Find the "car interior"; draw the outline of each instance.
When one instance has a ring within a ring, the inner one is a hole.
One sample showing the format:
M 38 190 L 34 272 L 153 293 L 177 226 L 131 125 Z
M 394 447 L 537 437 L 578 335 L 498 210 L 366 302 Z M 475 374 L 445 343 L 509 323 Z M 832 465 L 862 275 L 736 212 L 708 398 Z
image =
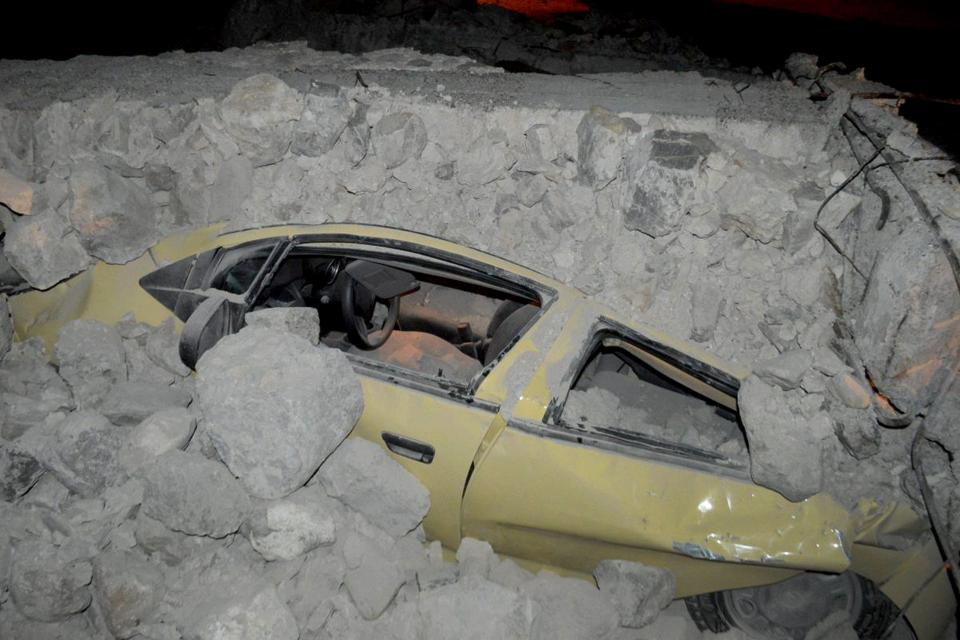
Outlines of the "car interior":
M 747 456 L 746 439 L 736 411 L 699 393 L 679 379 L 668 375 L 666 367 L 654 367 L 649 363 L 658 360 L 651 354 L 646 354 L 649 362 L 645 362 L 625 349 L 601 343 L 586 361 L 568 395 L 561 414 L 561 422 L 573 425 L 587 425 L 617 429 L 713 452 L 718 452 L 733 460 L 745 460 Z
M 514 342 L 541 307 L 535 294 L 524 295 L 515 287 L 499 286 L 489 279 L 472 278 L 469 273 L 444 269 L 442 263 L 417 262 L 387 255 L 365 255 L 311 245 L 295 247 L 281 263 L 254 301 L 251 310 L 279 307 L 308 307 L 317 309 L 320 319 L 320 340 L 327 345 L 366 358 L 435 377 L 466 384 Z M 210 287 L 232 293 L 244 293 L 256 278 L 269 254 L 267 249 L 247 255 L 234 263 L 220 263 Z

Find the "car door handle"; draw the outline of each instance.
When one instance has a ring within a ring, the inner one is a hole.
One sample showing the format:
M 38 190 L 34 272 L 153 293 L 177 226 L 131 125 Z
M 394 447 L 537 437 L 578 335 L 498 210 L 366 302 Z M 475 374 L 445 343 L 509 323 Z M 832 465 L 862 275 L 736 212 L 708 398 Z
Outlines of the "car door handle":
M 435 455 L 435 451 L 434 447 L 428 444 L 389 432 L 382 432 L 382 438 L 389 450 L 394 453 L 414 460 L 426 464 L 430 464 L 433 460 Z

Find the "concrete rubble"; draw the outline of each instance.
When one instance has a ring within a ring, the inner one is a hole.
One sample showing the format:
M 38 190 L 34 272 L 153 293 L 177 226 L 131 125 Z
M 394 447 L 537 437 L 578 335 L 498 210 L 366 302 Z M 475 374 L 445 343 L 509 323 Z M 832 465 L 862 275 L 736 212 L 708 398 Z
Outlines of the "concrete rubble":
M 344 439 L 360 415 L 359 380 L 339 351 L 309 344 L 302 334 L 305 323 L 270 319 L 272 329 L 255 325 L 216 345 L 200 360 L 198 385 L 187 392 L 175 380 L 165 383 L 172 394 L 186 394 L 186 401 L 143 402 L 145 416 L 136 421 L 134 411 L 123 412 L 123 420 L 108 419 L 117 402 L 100 390 L 127 371 L 120 340 L 136 341 L 160 330 L 125 321 L 118 332 L 93 322 L 64 329 L 55 351 L 72 379 L 99 383 L 72 387 L 89 398 L 80 409 L 65 401 L 49 418 L 0 443 L 0 544 L 0 633 L 26 638 L 276 639 L 366 637 L 419 638 L 459 637 L 492 638 L 620 638 L 623 600 L 636 608 L 650 600 L 655 611 L 673 596 L 672 577 L 662 584 L 618 582 L 615 595 L 586 581 L 527 572 L 508 559 L 498 559 L 488 543 L 465 538 L 453 562 L 445 562 L 438 543 L 426 545 L 421 524 L 431 504 L 426 489 L 376 444 L 355 438 Z M 323 436 L 312 445 L 305 434 L 296 435 L 303 454 L 295 474 L 272 447 L 245 447 L 250 422 L 235 423 L 239 414 L 224 403 L 241 399 L 263 423 L 282 415 L 269 440 L 289 449 L 280 436 L 306 420 Z M 57 370 L 44 360 L 40 345 L 17 342 L 2 363 L 12 378 L 57 380 L 63 398 L 71 397 Z M 255 355 L 241 363 L 237 354 L 254 352 L 258 347 L 288 362 L 282 389 L 268 386 L 277 370 Z M 320 358 L 309 376 L 298 368 L 298 359 Z M 623 576 L 655 570 L 619 562 Z M 90 344 L 91 358 L 73 358 L 77 343 Z M 313 375 L 322 370 L 331 371 L 330 381 Z M 194 444 L 207 437 L 212 447 Z
M 279 223 L 366 222 L 430 233 L 511 259 L 564 281 L 634 318 L 752 369 L 737 396 L 754 481 L 798 501 L 825 490 L 850 509 L 862 498 L 902 501 L 925 512 L 909 452 L 917 441 L 927 453 L 924 469 L 954 548 L 960 547 L 960 453 L 958 386 L 960 292 L 952 270 L 960 244 L 960 188 L 953 163 L 918 136 L 889 101 L 852 97 L 861 78 L 829 72 L 812 91 L 830 93 L 827 100 L 808 99 L 818 62 L 808 56 L 791 56 L 782 80 L 750 76 L 749 86 L 691 71 L 517 77 L 454 54 L 429 56 L 407 49 L 351 54 L 319 52 L 297 42 L 136 60 L 80 58 L 64 62 L 5 62 L 0 68 L 0 123 L 0 170 L 4 258 L 23 286 L 46 290 L 98 260 L 119 265 L 141 257 L 155 239 L 220 221 L 235 229 Z M 317 346 L 317 318 L 272 309 L 247 316 L 250 326 L 203 355 L 195 382 L 178 358 L 173 324 L 151 327 L 129 319 L 113 327 L 80 320 L 66 325 L 50 355 L 38 341 L 14 342 L 5 297 L 0 298 L 0 541 L 9 540 L 9 563 L 0 548 L 0 638 L 15 627 L 78 638 L 584 637 L 687 637 L 700 637 L 681 616 L 659 612 L 672 598 L 673 580 L 650 569 L 610 563 L 597 570 L 599 588 L 542 574 L 536 577 L 475 541 L 463 541 L 454 566 L 424 549 L 420 524 L 430 505 L 426 489 L 375 445 L 347 437 L 364 406 L 359 383 L 342 353 Z M 857 173 L 876 146 L 851 121 L 866 123 L 891 156 Z M 21 86 L 30 72 L 49 78 L 42 86 Z M 571 396 L 571 409 L 599 399 Z M 283 370 L 253 366 L 281 358 Z M 623 408 L 603 401 L 614 422 Z M 246 635 L 219 635 L 243 626 Z

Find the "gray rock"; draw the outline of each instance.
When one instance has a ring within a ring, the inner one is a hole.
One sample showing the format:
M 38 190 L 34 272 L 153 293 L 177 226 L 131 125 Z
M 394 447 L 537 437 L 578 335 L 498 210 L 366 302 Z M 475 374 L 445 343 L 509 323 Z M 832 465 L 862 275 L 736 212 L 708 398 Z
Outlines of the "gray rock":
M 516 592 L 474 575 L 465 577 L 455 583 L 421 593 L 419 606 L 423 627 L 423 638 L 469 638 L 473 640 L 517 640 L 530 638 L 531 629 L 539 608 L 527 598 Z
M 462 185 L 476 187 L 491 183 L 502 178 L 515 162 L 515 158 L 504 142 L 491 140 L 482 136 L 469 146 L 457 162 L 457 182 Z
M 368 150 L 371 134 L 371 128 L 367 122 L 366 117 L 368 109 L 368 105 L 359 102 L 355 107 L 345 129 L 342 133 L 339 142 L 343 150 L 344 158 L 353 165 L 358 165 L 366 156 Z
M 50 414 L 75 408 L 71 391 L 53 366 L 47 362 L 42 343 L 35 339 L 14 344 L 0 365 L 0 437 L 10 440 L 18 438 L 32 427 L 42 424 Z
M 216 548 L 220 541 L 201 536 L 190 535 L 169 529 L 164 524 L 145 515 L 141 509 L 133 522 L 133 534 L 136 545 L 144 552 L 168 566 L 177 566 L 190 558 L 200 557 Z
M 75 320 L 63 326 L 54 350 L 60 374 L 70 386 L 79 408 L 88 408 L 96 406 L 107 394 L 114 384 L 126 380 L 127 374 L 125 354 L 120 336 L 115 328 L 90 320 Z
M 867 409 L 871 404 L 872 392 L 867 389 L 865 385 L 852 375 L 848 373 L 843 373 L 832 378 L 827 387 L 833 397 L 837 399 L 846 406 L 853 409 Z
M 491 546 L 488 542 L 467 537 L 462 539 L 456 553 L 456 557 L 461 575 L 477 575 L 487 579 L 491 571 L 498 563 L 498 559 Z
M 242 529 L 255 550 L 267 561 L 294 559 L 320 546 L 332 544 L 336 538 L 336 527 L 334 517 L 336 509 L 331 500 L 315 487 L 305 487 L 282 499 L 257 504 Z
M 8 444 L 0 441 L 0 500 L 11 502 L 22 496 L 33 487 L 44 473 L 44 469 L 41 463 L 31 454 L 18 448 L 15 444 Z
M 71 224 L 80 236 L 80 241 L 89 254 L 109 263 L 123 264 L 137 258 L 162 237 L 158 221 L 158 210 L 148 192 L 129 180 L 95 163 L 85 163 L 74 168 L 70 175 L 70 204 L 69 217 Z
M 600 591 L 611 598 L 618 613 L 621 625 L 630 628 L 639 628 L 650 623 L 659 615 L 660 611 L 668 606 L 674 597 L 675 589 L 675 578 L 669 570 L 647 566 L 637 563 L 621 560 L 604 560 L 599 563 L 594 572 Z
M 302 95 L 277 78 L 268 74 L 258 74 L 237 83 L 220 105 L 220 113 L 225 129 L 236 142 L 241 151 L 256 167 L 275 163 L 281 159 L 291 144 L 294 129 L 304 107 Z
M 9 352 L 14 336 L 14 332 L 12 319 L 9 308 L 6 294 L 0 294 L 0 361 Z
M 556 159 L 559 154 L 559 149 L 554 136 L 553 131 L 549 125 L 543 124 L 536 124 L 527 129 L 524 135 L 527 148 L 530 153 L 545 161 L 550 162 Z
M 123 446 L 120 452 L 120 460 L 124 467 L 130 471 L 144 466 L 160 456 L 170 451 L 185 449 L 193 436 L 196 426 L 196 418 L 188 409 L 175 407 L 161 410 L 152 414 L 130 430 L 125 436 Z
M 172 317 L 168 318 L 160 326 L 155 328 L 147 335 L 145 347 L 148 357 L 158 366 L 178 376 L 184 377 L 190 375 L 190 370 L 181 360 L 179 354 L 179 338 L 175 331 Z
M 243 208 L 253 191 L 254 177 L 254 166 L 249 157 L 243 156 L 233 156 L 223 161 L 212 185 L 207 188 L 201 187 L 201 192 L 198 197 L 203 204 L 206 212 L 205 222 L 210 223 L 233 220 Z
M 164 575 L 161 569 L 138 554 L 128 551 L 108 551 L 98 556 L 93 562 L 93 597 L 111 634 L 116 638 L 125 639 L 137 634 L 137 626 L 149 619 L 164 595 Z
M 540 610 L 533 623 L 530 640 L 575 639 L 590 640 L 606 637 L 620 626 L 620 617 L 614 603 L 612 594 L 599 590 L 591 584 L 582 580 L 543 573 L 522 585 L 520 592 L 539 604 Z
M 102 415 L 88 411 L 79 411 L 70 414 L 53 428 L 42 455 L 42 462 L 57 478 L 65 486 L 84 497 L 91 497 L 101 493 L 109 484 L 119 484 L 126 478 L 118 460 L 118 454 L 122 441 L 122 434 Z
M 617 177 L 623 157 L 624 149 L 623 143 L 628 136 L 640 134 L 640 125 L 630 118 L 622 118 L 607 110 L 600 107 L 594 107 L 582 117 L 577 129 L 578 147 L 577 163 L 579 174 L 586 183 L 598 190 L 604 187 Z
M 43 474 L 44 470 L 43 465 L 31 454 L 18 448 L 15 444 L 10 444 L 0 441 L 0 500 L 12 502 L 30 490 L 37 482 Z
M 416 159 L 420 157 L 427 142 L 427 133 L 426 128 L 421 118 L 413 113 L 405 112 L 387 114 L 382 117 L 373 128 L 370 140 L 376 154 L 387 169 L 391 169 L 410 159 Z
M 773 358 L 757 363 L 753 369 L 753 373 L 766 383 L 776 385 L 785 390 L 798 388 L 805 373 L 810 370 L 813 363 L 813 355 L 809 350 L 797 349 L 784 352 Z
M 823 476 L 822 462 L 823 440 L 833 431 L 825 415 L 807 417 L 801 406 L 802 392 L 797 390 L 788 392 L 775 385 L 769 385 L 756 376 L 751 376 L 741 385 L 738 397 L 738 406 L 749 444 L 751 463 L 751 476 L 756 483 L 777 491 L 792 501 L 800 501 L 822 490 Z
M 248 312 L 245 316 L 245 322 L 247 326 L 264 328 L 272 331 L 284 331 L 304 338 L 315 346 L 319 344 L 320 325 L 318 309 L 310 307 L 277 307 Z
M 49 622 L 60 621 L 86 608 L 91 600 L 89 586 L 92 576 L 92 566 L 88 561 L 72 557 L 51 544 L 38 538 L 18 542 L 14 547 L 9 586 L 11 598 L 21 614 L 32 620 Z
M 418 588 L 422 591 L 438 588 L 456 582 L 459 577 L 459 570 L 456 564 L 445 563 L 431 564 L 425 567 L 418 569 L 416 573 Z
M 308 554 L 298 573 L 278 587 L 282 599 L 287 603 L 298 623 L 302 638 L 312 637 L 320 632 L 334 608 L 332 600 L 340 593 L 346 569 L 344 562 L 340 555 L 332 552 L 325 548 L 320 548 Z
M 489 580 L 507 588 L 514 589 L 518 589 L 526 582 L 534 578 L 534 574 L 524 569 L 511 559 L 506 558 L 501 560 L 489 571 Z
M 390 604 L 405 581 L 404 576 L 394 559 L 383 553 L 379 546 L 359 536 L 353 536 L 347 543 L 344 553 L 347 563 L 347 569 L 344 579 L 344 585 L 359 613 L 365 620 L 373 620 L 379 617 Z
M 280 599 L 274 586 L 259 580 L 223 585 L 204 602 L 202 606 L 196 607 L 181 627 L 183 640 L 298 640 L 300 635 L 295 618 L 289 609 Z
M 294 130 L 291 151 L 302 156 L 321 157 L 332 149 L 345 129 L 352 115 L 352 109 L 347 99 L 340 94 L 334 97 L 307 94 L 305 98 L 305 108 Z
M 359 438 L 350 438 L 338 447 L 322 466 L 317 477 L 327 493 L 365 516 L 374 524 L 393 536 L 402 536 L 417 527 L 422 521 L 430 507 L 429 493 L 420 481 L 395 461 L 378 445 Z
M 641 144 L 633 146 L 627 154 L 625 165 L 625 179 L 621 199 L 625 226 L 629 229 L 638 230 L 652 237 L 661 237 L 679 229 L 685 216 L 697 200 L 697 188 L 703 181 L 700 175 L 704 159 L 717 148 L 704 133 L 687 133 L 665 130 L 656 130 L 650 139 Z
M 157 385 L 145 382 L 132 382 L 128 381 L 115 384 L 106 395 L 100 406 L 100 412 L 114 424 L 121 426 L 130 426 L 138 424 L 153 414 L 165 409 L 186 407 L 191 401 L 191 395 L 174 387 Z
M 19 218 L 6 228 L 4 243 L 4 254 L 9 263 L 33 288 L 46 290 L 65 279 L 86 269 L 90 263 L 90 258 L 77 236 L 54 211 L 45 211 L 29 217 Z
M 791 79 L 798 83 L 802 80 L 813 80 L 817 77 L 818 69 L 818 56 L 811 54 L 799 52 L 795 52 L 790 54 L 784 64 L 784 67 Z
M 174 530 L 193 535 L 201 535 L 220 538 L 237 531 L 251 509 L 250 500 L 237 480 L 220 464 L 202 457 L 178 451 L 171 451 L 159 457 L 143 471 L 144 488 L 143 513 Z
M 199 403 L 204 417 L 204 427 L 222 460 L 254 496 L 269 499 L 285 496 L 302 486 L 351 430 L 362 412 L 363 400 L 359 380 L 342 352 L 324 347 L 315 347 L 300 336 L 248 326 L 236 334 L 225 338 L 203 355 L 197 366 Z M 283 361 L 284 367 L 274 366 Z
M 769 243 L 781 239 L 783 232 L 783 225 L 788 214 L 797 210 L 797 205 L 785 186 L 773 176 L 759 171 L 741 170 L 729 179 L 716 195 L 718 207 L 728 224 L 740 229 L 746 235 L 762 243 Z
M 516 181 L 516 197 L 521 204 L 527 207 L 532 207 L 541 201 L 547 191 L 548 185 L 548 180 L 539 174 L 524 174 Z
M 550 226 L 556 231 L 562 231 L 573 225 L 578 221 L 585 218 L 591 218 L 596 210 L 596 205 L 593 192 L 589 188 L 578 185 L 561 184 L 553 186 L 547 190 L 542 200 L 543 211 Z
M 840 443 L 849 454 L 858 460 L 865 460 L 879 453 L 881 444 L 881 435 L 875 420 L 870 412 L 846 408 L 834 407 L 831 411 L 831 416 L 834 421 L 834 430 Z

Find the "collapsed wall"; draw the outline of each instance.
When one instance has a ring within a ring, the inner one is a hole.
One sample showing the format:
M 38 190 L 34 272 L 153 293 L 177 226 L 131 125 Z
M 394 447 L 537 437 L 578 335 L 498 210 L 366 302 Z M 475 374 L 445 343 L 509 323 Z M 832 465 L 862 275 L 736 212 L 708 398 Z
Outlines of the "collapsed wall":
M 426 232 L 509 258 L 571 284 L 639 320 L 754 369 L 739 397 L 755 480 L 795 500 L 826 490 L 850 508 L 861 497 L 904 501 L 924 511 L 909 455 L 921 422 L 934 449 L 927 471 L 946 521 L 957 522 L 956 480 L 956 389 L 950 390 L 959 359 L 958 295 L 950 266 L 960 238 L 956 174 L 951 162 L 909 159 L 939 157 L 890 111 L 851 94 L 857 78 L 846 78 L 811 102 L 807 88 L 819 71 L 791 70 L 799 85 L 750 76 L 725 79 L 664 72 L 567 77 L 508 75 L 466 59 L 393 50 L 354 56 L 311 51 L 301 44 L 279 44 L 213 54 L 168 54 L 154 58 L 7 63 L 0 67 L 0 197 L 5 235 L 0 276 L 8 291 L 48 288 L 99 260 L 123 264 L 174 231 L 223 222 L 233 229 L 278 223 L 369 222 Z M 908 191 L 883 167 L 858 169 L 876 151 L 866 134 L 849 130 L 851 110 L 879 134 L 897 166 L 915 183 L 936 224 L 931 226 Z M 12 419 L 42 392 L 43 384 L 5 383 L 5 423 L 22 425 L 2 435 L 13 442 L 32 427 L 30 419 Z

